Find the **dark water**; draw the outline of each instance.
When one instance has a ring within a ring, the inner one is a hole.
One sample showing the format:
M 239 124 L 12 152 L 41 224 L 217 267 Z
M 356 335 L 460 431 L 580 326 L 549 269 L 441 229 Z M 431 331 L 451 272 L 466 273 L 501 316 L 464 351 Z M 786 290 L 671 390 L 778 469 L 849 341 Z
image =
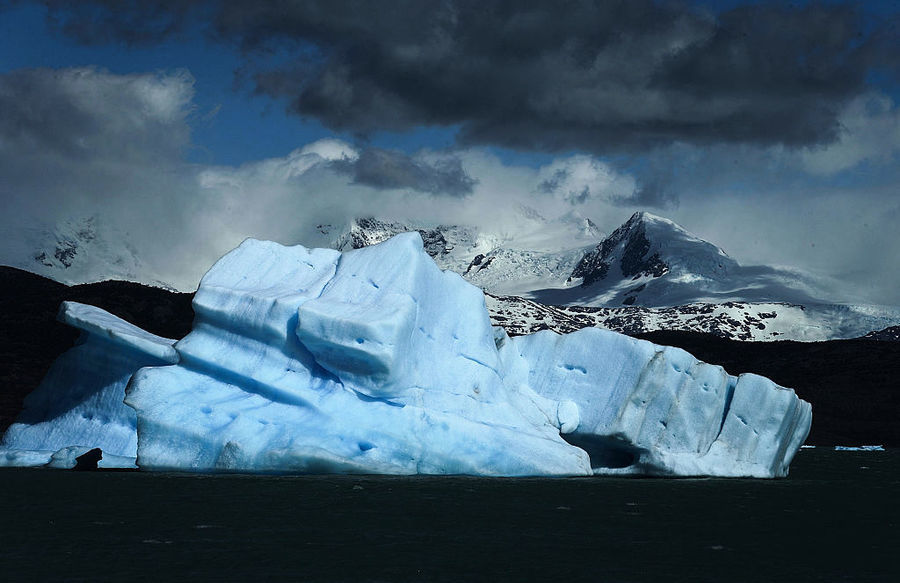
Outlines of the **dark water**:
M 0 580 L 20 580 L 435 581 L 737 581 L 900 581 L 900 452 L 837 452 L 818 448 L 799 452 L 789 478 L 783 480 L 659 479 L 511 479 L 320 476 L 288 477 L 200 476 L 130 472 L 85 473 L 13 469 L 0 470 Z

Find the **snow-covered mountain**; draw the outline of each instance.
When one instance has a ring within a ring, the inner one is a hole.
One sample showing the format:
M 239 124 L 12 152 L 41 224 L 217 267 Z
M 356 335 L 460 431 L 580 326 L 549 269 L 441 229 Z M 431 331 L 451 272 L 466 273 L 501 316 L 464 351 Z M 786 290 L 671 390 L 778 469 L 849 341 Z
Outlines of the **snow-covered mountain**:
M 819 301 L 815 283 L 808 277 L 796 272 L 762 266 L 742 266 L 718 247 L 697 237 L 670 220 L 644 212 L 638 212 L 581 258 L 564 284 L 552 283 L 545 288 L 531 291 L 527 296 L 542 303 L 560 305 L 668 307 L 693 303 L 752 302 L 785 302 L 803 304 Z
M 138 282 L 171 289 L 172 287 L 152 276 L 136 250 L 130 243 L 128 235 L 95 215 L 62 221 L 51 226 L 33 226 L 23 229 L 24 236 L 8 237 L 0 249 L 0 263 L 36 273 L 66 284 L 80 284 L 112 279 Z
M 858 336 L 900 324 L 900 307 L 845 305 L 829 300 L 813 279 L 800 273 L 763 266 L 743 266 L 716 246 L 686 231 L 670 220 L 647 213 L 637 213 L 605 238 L 591 220 L 574 214 L 548 220 L 530 208 L 521 207 L 514 230 L 456 225 L 410 223 L 368 217 L 356 219 L 348 225 L 318 225 L 317 240 L 300 243 L 346 250 L 376 244 L 404 231 L 419 231 L 427 251 L 441 268 L 451 270 L 488 292 L 487 303 L 493 319 L 514 334 L 548 328 L 563 332 L 590 325 L 631 333 L 658 330 L 684 330 L 710 333 L 731 339 L 815 341 Z M 130 280 L 166 288 L 129 243 L 129 237 L 97 216 L 62 222 L 51 228 L 30 228 L 24 237 L 10 237 L 0 253 L 0 261 L 71 285 L 108 279 Z
M 527 236 L 490 232 L 472 227 L 453 225 L 426 226 L 369 218 L 354 220 L 346 231 L 333 240 L 332 246 L 339 250 L 355 249 L 380 242 L 404 231 L 418 231 L 423 239 L 426 250 L 441 268 L 457 272 L 472 283 L 493 293 L 513 295 L 520 295 L 566 279 L 600 234 L 591 220 L 574 215 L 569 215 L 553 220 L 546 220 L 531 209 L 523 208 L 520 212 Z
M 422 236 L 427 251 L 443 269 L 455 271 L 492 294 L 521 296 L 544 304 L 607 307 L 631 306 L 668 307 L 693 303 L 753 302 L 821 303 L 820 294 L 813 279 L 797 272 L 762 266 L 742 266 L 719 248 L 691 234 L 670 220 L 640 211 L 602 240 L 596 225 L 588 219 L 567 217 L 550 221 L 527 215 L 522 220 L 533 220 L 534 224 L 524 225 L 517 235 L 504 235 L 470 227 L 441 225 L 426 226 L 368 218 L 358 219 L 330 245 L 342 251 L 378 243 L 400 232 L 416 230 Z
M 19 233 L 4 238 L 4 242 L 0 249 L 0 264 L 23 269 L 68 285 L 75 285 L 111 279 L 141 283 L 174 291 L 175 287 L 159 278 L 142 259 L 137 249 L 132 245 L 129 235 L 97 215 L 64 220 L 49 226 L 36 222 L 32 225 L 23 227 Z
M 424 227 L 369 218 L 356 220 L 332 245 L 342 250 L 375 244 L 403 231 L 418 230 L 428 252 L 443 269 L 453 270 L 488 293 L 486 300 L 493 322 L 504 327 L 512 334 L 526 334 L 543 328 L 565 333 L 586 326 L 599 326 L 631 334 L 659 330 L 681 330 L 708 333 L 729 339 L 758 341 L 775 340 L 817 341 L 856 337 L 900 323 L 900 307 L 837 304 L 819 298 L 823 295 L 811 278 L 800 273 L 763 266 L 742 266 L 718 247 L 693 235 L 669 219 L 639 212 L 597 244 L 572 246 L 589 238 L 600 239 L 592 221 L 544 221 L 530 238 L 536 250 L 523 244 L 523 238 L 504 238 L 469 227 L 449 226 Z

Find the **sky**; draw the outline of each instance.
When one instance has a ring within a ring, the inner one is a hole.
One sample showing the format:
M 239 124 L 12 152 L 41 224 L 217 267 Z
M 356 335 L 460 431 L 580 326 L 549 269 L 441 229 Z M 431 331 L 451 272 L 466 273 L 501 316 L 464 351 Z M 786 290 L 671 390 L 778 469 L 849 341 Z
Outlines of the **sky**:
M 900 16 L 895 2 L 753 2 L 729 1 L 493 2 L 460 0 L 260 2 L 212 1 L 0 0 L 0 195 L 4 206 L 0 226 L 4 241 L 15 240 L 29 226 L 93 216 L 123 235 L 160 277 L 189 289 L 216 258 L 248 236 L 309 245 L 321 243 L 321 225 L 343 225 L 356 216 L 373 216 L 424 223 L 466 223 L 517 237 L 523 207 L 548 218 L 589 217 L 607 234 L 638 210 L 665 216 L 721 247 L 741 263 L 785 266 L 827 278 L 835 300 L 900 305 L 900 191 Z

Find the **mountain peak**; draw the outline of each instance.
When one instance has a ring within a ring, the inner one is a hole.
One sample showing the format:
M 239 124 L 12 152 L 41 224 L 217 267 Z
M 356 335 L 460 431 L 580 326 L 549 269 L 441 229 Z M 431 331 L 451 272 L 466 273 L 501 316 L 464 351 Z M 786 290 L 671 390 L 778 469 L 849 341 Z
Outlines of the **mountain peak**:
M 657 236 L 662 236 L 662 232 L 670 232 L 677 233 L 682 236 L 686 236 L 697 241 L 703 240 L 692 234 L 683 227 L 670 219 L 644 211 L 637 211 L 621 226 L 633 229 L 642 227 L 654 229 Z
M 740 266 L 718 247 L 692 234 L 673 221 L 644 211 L 635 213 L 624 223 L 583 256 L 567 280 L 570 284 L 580 279 L 580 288 L 591 288 L 591 292 L 578 292 L 579 297 L 596 296 L 599 303 L 612 305 L 619 304 L 631 305 L 638 301 L 654 303 L 669 295 L 676 288 L 695 287 L 702 282 L 701 290 L 709 286 L 720 287 L 716 282 L 723 282 Z
M 68 284 L 78 284 L 109 279 L 134 280 L 148 271 L 130 243 L 128 234 L 122 232 L 101 216 L 96 215 L 66 218 L 54 223 L 40 223 L 23 228 L 23 235 L 6 242 L 0 253 L 0 263 L 20 268 Z
M 669 219 L 651 213 L 646 211 L 636 211 L 626 222 L 626 224 L 653 223 L 659 223 L 668 224 L 680 228 L 682 228 Z
M 549 287 L 528 293 L 528 297 L 543 303 L 557 305 L 618 306 L 642 306 L 665 307 L 697 303 L 718 303 L 731 301 L 756 302 L 823 303 L 814 279 L 794 271 L 763 266 L 742 266 L 718 247 L 692 234 L 671 220 L 645 212 L 636 212 L 611 234 L 582 256 L 566 281 L 566 285 Z
M 669 266 L 660 256 L 658 252 L 653 252 L 653 243 L 647 236 L 647 223 L 659 218 L 648 213 L 637 212 L 597 246 L 594 251 L 585 254 L 568 280 L 581 279 L 584 287 L 592 285 L 596 281 L 606 279 L 614 265 L 620 266 L 622 277 L 636 279 L 642 276 L 659 277 L 669 271 Z
M 632 215 L 626 223 L 629 224 L 633 224 L 644 221 L 645 216 L 649 215 L 649 213 L 645 213 L 645 211 L 637 211 Z
M 443 230 L 454 228 L 440 225 L 435 228 L 418 228 L 404 223 L 387 221 L 371 217 L 362 217 L 353 220 L 348 231 L 336 240 L 333 245 L 336 249 L 341 250 L 357 249 L 382 242 L 399 233 L 410 231 L 417 231 L 422 238 L 424 247 L 427 253 L 434 258 L 448 253 L 454 247 L 445 238 Z

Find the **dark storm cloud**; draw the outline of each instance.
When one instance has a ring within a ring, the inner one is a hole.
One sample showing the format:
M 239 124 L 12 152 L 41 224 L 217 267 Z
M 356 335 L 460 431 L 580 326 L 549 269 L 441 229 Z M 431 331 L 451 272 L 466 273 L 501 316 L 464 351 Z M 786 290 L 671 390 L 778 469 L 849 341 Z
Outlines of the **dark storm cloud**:
M 74 69 L 29 69 L 0 74 L 0 155 L 18 157 L 20 162 L 10 166 L 19 168 L 34 155 L 43 158 L 55 156 L 73 163 L 99 157 L 119 163 L 150 163 L 161 157 L 177 159 L 189 140 L 189 130 L 184 121 L 193 92 L 193 79 L 186 71 L 170 74 L 142 74 L 117 76 L 100 69 L 87 67 Z
M 471 193 L 476 181 L 465 172 L 459 159 L 454 157 L 443 158 L 434 162 L 428 162 L 412 158 L 400 152 L 376 148 L 369 148 L 362 151 L 358 158 L 335 161 L 330 164 L 333 169 L 352 176 L 355 183 L 381 189 L 410 189 L 426 193 L 454 196 L 464 196 Z
M 319 120 L 332 129 L 364 134 L 379 130 L 403 131 L 422 125 L 459 126 L 459 142 L 548 151 L 580 149 L 597 153 L 640 150 L 676 142 L 697 144 L 726 143 L 801 146 L 831 142 L 839 131 L 837 115 L 847 100 L 863 92 L 867 76 L 875 69 L 896 77 L 900 44 L 889 26 L 866 31 L 859 6 L 765 4 L 739 7 L 715 16 L 684 4 L 638 0 L 599 2 L 486 2 L 482 0 L 403 0 L 387 3 L 330 0 L 319 2 L 179 2 L 49 2 L 51 15 L 63 30 L 84 41 L 99 42 L 115 37 L 128 42 L 142 42 L 183 30 L 188 16 L 203 17 L 213 35 L 256 55 L 255 91 L 287 101 L 292 112 Z M 278 62 L 260 65 L 267 50 L 275 50 Z

